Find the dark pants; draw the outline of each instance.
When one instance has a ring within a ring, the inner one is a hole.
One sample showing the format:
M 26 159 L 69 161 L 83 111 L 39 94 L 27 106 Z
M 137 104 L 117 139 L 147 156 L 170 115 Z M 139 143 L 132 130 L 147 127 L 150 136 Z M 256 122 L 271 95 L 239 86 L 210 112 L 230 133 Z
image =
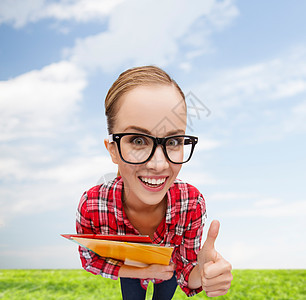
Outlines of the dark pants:
M 146 295 L 146 290 L 141 287 L 140 279 L 124 278 L 121 277 L 120 280 L 121 285 L 121 289 L 123 300 L 144 300 Z M 153 296 L 152 300 L 170 300 L 173 296 L 177 286 L 177 282 L 174 274 L 170 280 L 164 281 L 158 284 L 154 284 L 154 289 Z

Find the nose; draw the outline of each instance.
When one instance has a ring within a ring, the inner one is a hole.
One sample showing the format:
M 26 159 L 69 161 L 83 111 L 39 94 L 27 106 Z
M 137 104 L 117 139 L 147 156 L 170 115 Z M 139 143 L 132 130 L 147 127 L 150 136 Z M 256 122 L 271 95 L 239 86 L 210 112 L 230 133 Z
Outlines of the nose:
M 154 154 L 151 159 L 147 162 L 147 167 L 158 172 L 162 171 L 168 168 L 169 166 L 169 162 L 165 156 L 161 145 L 158 145 L 155 150 Z

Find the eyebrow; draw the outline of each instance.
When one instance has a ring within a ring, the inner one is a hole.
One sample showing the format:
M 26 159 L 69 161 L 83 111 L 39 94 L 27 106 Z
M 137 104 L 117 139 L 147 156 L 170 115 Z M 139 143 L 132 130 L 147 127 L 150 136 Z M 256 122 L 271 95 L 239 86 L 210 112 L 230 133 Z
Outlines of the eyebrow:
M 124 131 L 126 132 L 130 130 L 133 130 L 144 133 L 145 134 L 152 135 L 152 132 L 146 129 L 141 127 L 135 126 L 131 125 L 133 126 L 128 126 Z M 174 135 L 185 134 L 185 131 L 181 129 L 176 129 L 178 130 L 174 130 L 167 132 L 165 136 L 170 136 Z

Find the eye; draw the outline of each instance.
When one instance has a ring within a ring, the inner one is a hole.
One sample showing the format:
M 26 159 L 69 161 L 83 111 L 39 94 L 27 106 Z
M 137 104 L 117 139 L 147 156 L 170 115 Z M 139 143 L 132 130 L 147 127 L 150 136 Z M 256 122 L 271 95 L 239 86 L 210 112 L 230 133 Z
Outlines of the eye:
M 182 138 L 178 137 L 176 138 L 171 138 L 168 140 L 167 141 L 167 146 L 173 147 L 177 146 L 182 145 Z
M 132 143 L 134 145 L 139 146 L 143 146 L 147 144 L 146 138 L 145 138 L 141 136 L 132 136 L 130 139 L 130 143 Z

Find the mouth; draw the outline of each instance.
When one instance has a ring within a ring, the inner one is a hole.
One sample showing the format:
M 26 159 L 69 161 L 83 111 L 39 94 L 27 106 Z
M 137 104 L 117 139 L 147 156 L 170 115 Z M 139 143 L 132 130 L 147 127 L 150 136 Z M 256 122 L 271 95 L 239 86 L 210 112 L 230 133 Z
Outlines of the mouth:
M 140 176 L 137 178 L 139 178 L 142 184 L 149 188 L 154 189 L 160 189 L 165 183 L 167 179 L 167 177 L 161 177 L 156 179 L 156 178 Z

